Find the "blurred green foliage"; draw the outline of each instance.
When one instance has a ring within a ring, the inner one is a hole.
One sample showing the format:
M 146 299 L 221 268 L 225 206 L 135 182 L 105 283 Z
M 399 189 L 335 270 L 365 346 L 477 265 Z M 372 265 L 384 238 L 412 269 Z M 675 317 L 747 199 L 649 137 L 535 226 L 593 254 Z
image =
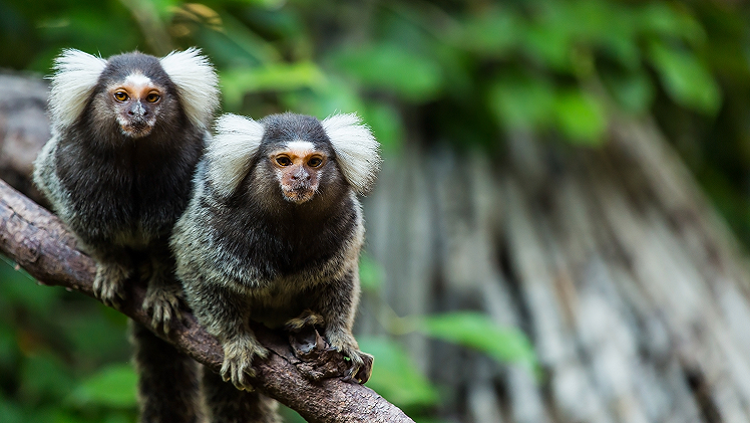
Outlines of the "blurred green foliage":
M 723 1 L 596 0 L 464 1 L 449 0 L 316 2 L 309 0 L 208 0 L 194 3 L 177 0 L 0 0 L 0 67 L 49 73 L 51 62 L 61 49 L 71 47 L 106 56 L 135 49 L 158 55 L 193 45 L 201 47 L 220 71 L 224 110 L 257 116 L 287 110 L 324 117 L 336 111 L 360 113 L 382 143 L 387 155 L 399 154 L 406 143 L 450 142 L 458 148 L 480 147 L 500 152 L 504 133 L 520 131 L 582 146 L 597 146 L 605 140 L 609 122 L 622 117 L 656 118 L 736 231 L 750 242 L 750 211 L 748 167 L 750 163 L 750 29 L 747 6 Z M 134 376 L 129 366 L 124 317 L 72 292 L 34 285 L 24 274 L 0 262 L 0 415 L 3 421 L 119 422 L 134 421 Z M 523 335 L 497 327 L 484 316 L 471 313 L 400 319 L 407 329 L 479 350 L 495 358 L 533 363 L 533 356 Z M 439 399 L 436 389 L 416 368 L 399 346 L 386 338 L 362 339 L 363 348 L 378 357 L 370 386 L 417 416 L 426 416 Z M 383 271 L 370 259 L 362 260 L 362 285 L 371 293 L 378 293 Z M 496 332 L 498 342 L 487 344 L 476 333 Z M 404 329 L 385 325 L 387 330 L 403 333 Z

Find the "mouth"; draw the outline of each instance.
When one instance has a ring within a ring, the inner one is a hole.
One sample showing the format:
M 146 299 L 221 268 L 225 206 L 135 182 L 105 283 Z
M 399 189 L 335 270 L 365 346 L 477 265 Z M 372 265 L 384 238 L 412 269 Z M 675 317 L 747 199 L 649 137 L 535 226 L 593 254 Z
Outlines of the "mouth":
M 155 122 L 153 119 L 149 120 L 136 117 L 137 118 L 124 119 L 122 118 L 118 119 L 123 134 L 132 138 L 141 138 L 149 135 L 153 130 Z
M 141 138 L 146 136 L 150 134 L 153 128 L 154 127 L 145 123 L 140 124 L 135 124 L 121 125 L 121 129 L 123 133 L 127 136 L 134 138 Z
M 313 197 L 315 193 L 314 189 L 307 188 L 303 188 L 291 189 L 284 188 L 282 190 L 283 196 L 286 201 L 292 202 L 296 204 L 300 204 L 304 203 L 308 201 Z

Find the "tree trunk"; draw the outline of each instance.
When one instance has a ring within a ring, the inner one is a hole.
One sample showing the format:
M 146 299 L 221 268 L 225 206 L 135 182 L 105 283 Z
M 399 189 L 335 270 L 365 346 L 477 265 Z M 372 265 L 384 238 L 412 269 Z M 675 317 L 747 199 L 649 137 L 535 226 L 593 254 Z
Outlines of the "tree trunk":
M 369 253 L 386 268 L 387 301 L 402 315 L 470 308 L 487 312 L 499 324 L 519 327 L 529 334 L 545 372 L 541 380 L 513 365 L 501 366 L 459 348 L 412 335 L 405 340 L 414 360 L 439 384 L 450 386 L 444 412 L 462 422 L 750 422 L 750 323 L 745 258 L 732 234 L 704 197 L 693 178 L 650 119 L 615 122 L 605 147 L 593 149 L 540 142 L 527 133 L 510 134 L 505 158 L 499 160 L 477 151 L 461 155 L 444 148 L 415 148 L 399 159 L 387 160 L 376 191 L 367 201 Z

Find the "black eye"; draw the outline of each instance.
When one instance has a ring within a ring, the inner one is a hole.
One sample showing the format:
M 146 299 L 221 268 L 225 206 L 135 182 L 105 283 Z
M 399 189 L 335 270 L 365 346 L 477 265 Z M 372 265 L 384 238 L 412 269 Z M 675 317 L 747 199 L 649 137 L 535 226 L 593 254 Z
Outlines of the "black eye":
M 114 93 L 114 95 L 115 99 L 122 102 L 122 101 L 126 101 L 129 97 L 128 94 L 122 91 L 118 91 Z
M 288 157 L 284 156 L 281 156 L 276 158 L 276 163 L 283 167 L 284 167 L 288 166 L 292 164 L 292 162 Z
M 151 103 L 155 103 L 156 102 L 160 99 L 160 95 L 155 93 L 151 93 L 147 95 L 146 100 Z
M 313 157 L 307 162 L 308 166 L 315 168 L 320 166 L 322 164 L 323 160 L 319 157 Z

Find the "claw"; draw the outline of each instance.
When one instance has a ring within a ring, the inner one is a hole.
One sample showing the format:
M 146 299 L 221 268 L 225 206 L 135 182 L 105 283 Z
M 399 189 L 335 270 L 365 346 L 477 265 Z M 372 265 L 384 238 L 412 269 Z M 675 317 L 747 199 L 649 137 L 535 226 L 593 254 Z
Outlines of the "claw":
M 224 353 L 224 359 L 220 373 L 223 380 L 227 382 L 231 382 L 237 389 L 248 391 L 253 391 L 254 389 L 251 382 L 251 378 L 255 377 L 256 373 L 252 366 L 253 361 L 256 356 L 262 359 L 268 357 L 268 350 L 257 342 L 257 340 L 251 334 L 228 341 L 223 345 Z
M 324 319 L 321 315 L 314 312 L 308 309 L 303 312 L 300 316 L 289 320 L 285 325 L 286 330 L 292 332 L 297 332 L 306 327 L 320 326 L 324 323 Z
M 151 322 L 153 327 L 161 329 L 165 334 L 170 332 L 170 325 L 172 321 L 181 319 L 180 305 L 181 297 L 181 291 L 179 287 L 167 286 L 160 286 L 150 283 L 142 307 L 151 317 Z
M 129 273 L 124 267 L 113 264 L 106 264 L 98 263 L 97 270 L 93 286 L 94 295 L 107 306 L 119 309 L 120 301 L 125 299 L 124 284 L 129 277 Z
M 374 359 L 372 355 L 363 352 L 359 350 L 356 341 L 351 334 L 342 332 L 337 332 L 327 334 L 332 348 L 340 352 L 351 361 L 351 368 L 343 378 L 346 382 L 363 384 L 370 378 L 372 371 L 372 367 Z

